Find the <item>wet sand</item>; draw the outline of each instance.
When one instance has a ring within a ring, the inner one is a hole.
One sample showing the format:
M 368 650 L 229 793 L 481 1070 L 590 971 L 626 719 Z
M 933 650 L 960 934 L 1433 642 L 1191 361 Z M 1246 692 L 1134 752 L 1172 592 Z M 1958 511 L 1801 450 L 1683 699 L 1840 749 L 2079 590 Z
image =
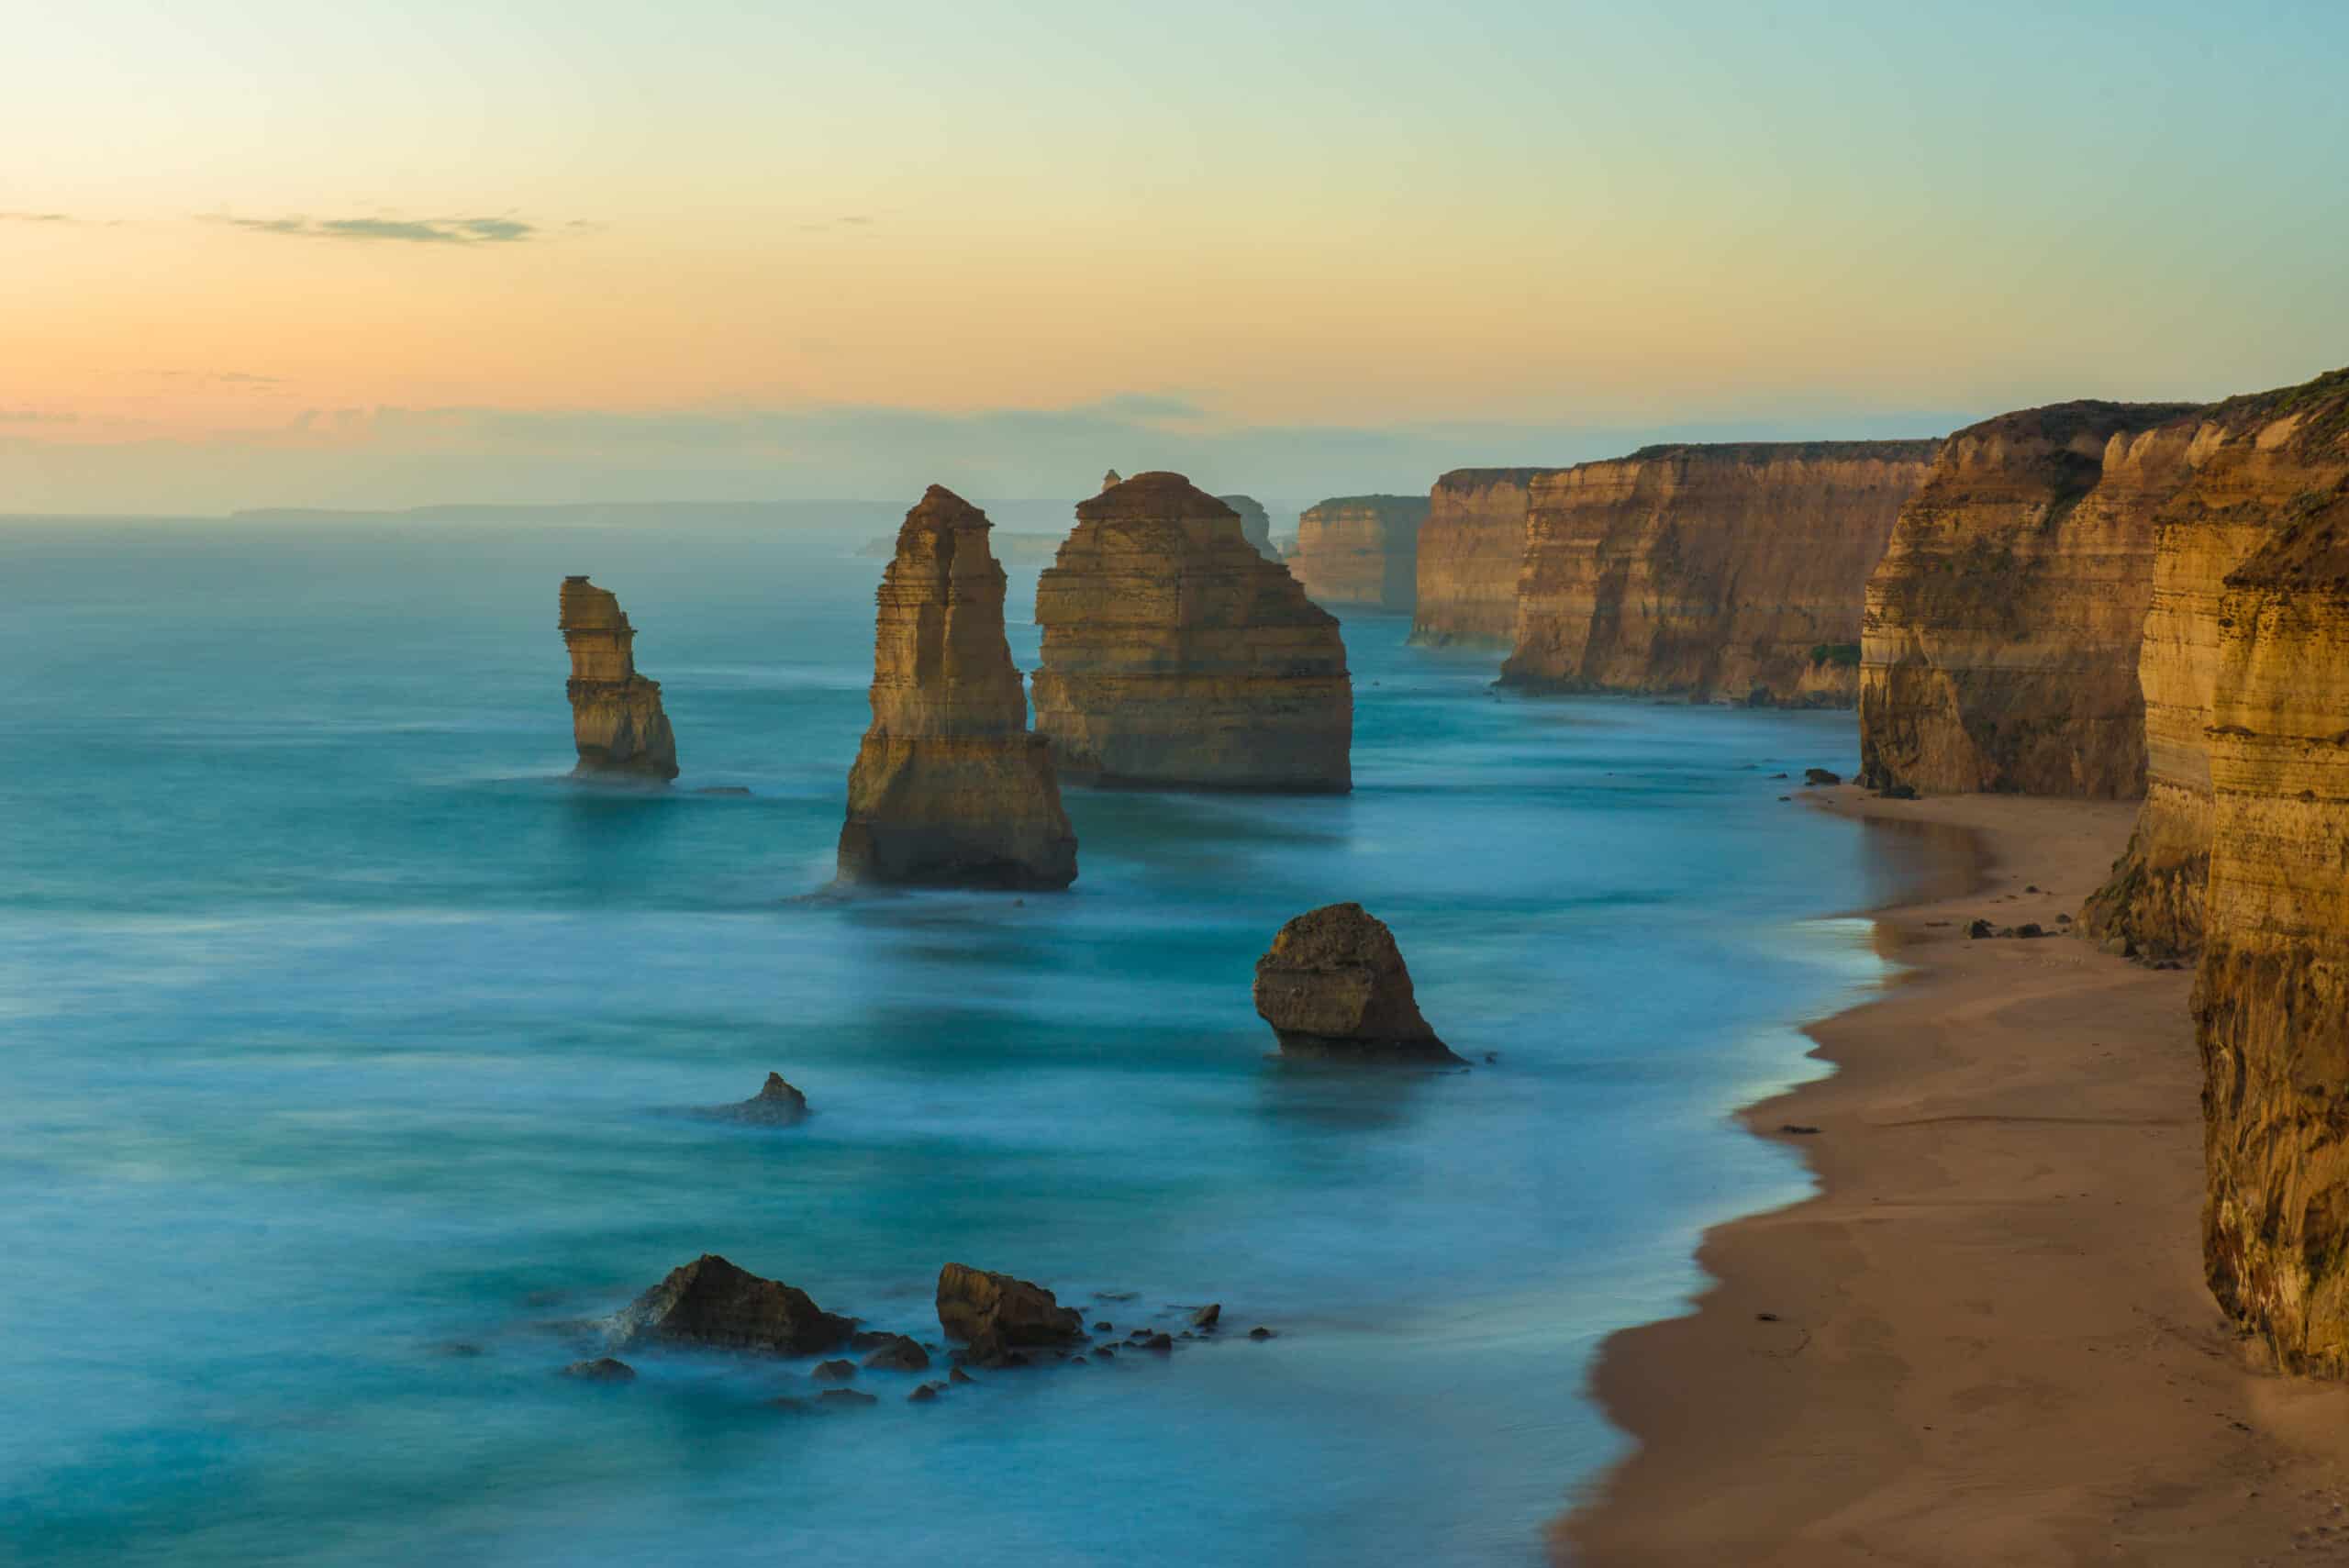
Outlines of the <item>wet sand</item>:
M 1972 870 L 1877 916 L 1878 943 L 1909 971 L 1879 998 L 1809 1030 L 1836 1074 L 1746 1110 L 1753 1131 L 1799 1146 L 1820 1180 L 1813 1199 L 1714 1229 L 1698 1253 L 1714 1283 L 1687 1315 L 1614 1335 L 1593 1373 L 1597 1396 L 1641 1446 L 1554 1528 L 1553 1558 L 1585 1564 L 2192 1564 L 2349 1562 L 2349 1388 L 2276 1376 L 2220 1317 L 2199 1277 L 2200 1079 L 2188 1012 L 2190 972 L 2146 970 L 2073 939 L 1968 940 L 1970 918 L 2062 929 L 2125 844 L 2134 805 L 1977 796 L 1884 803 L 1850 787 L 1806 792 L 1806 803 L 1859 817 L 1966 832 L 1976 851 Z

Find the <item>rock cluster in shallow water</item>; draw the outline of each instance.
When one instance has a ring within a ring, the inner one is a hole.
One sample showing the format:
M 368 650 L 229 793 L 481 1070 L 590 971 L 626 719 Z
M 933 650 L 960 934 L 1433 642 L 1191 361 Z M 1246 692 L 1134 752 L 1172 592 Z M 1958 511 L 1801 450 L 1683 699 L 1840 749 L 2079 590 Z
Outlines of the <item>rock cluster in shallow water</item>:
M 674 731 L 662 706 L 660 684 L 638 674 L 632 659 L 634 629 L 614 595 L 579 575 L 565 577 L 560 593 L 559 623 L 570 656 L 571 671 L 567 690 L 573 715 L 577 776 L 665 782 L 678 775 Z

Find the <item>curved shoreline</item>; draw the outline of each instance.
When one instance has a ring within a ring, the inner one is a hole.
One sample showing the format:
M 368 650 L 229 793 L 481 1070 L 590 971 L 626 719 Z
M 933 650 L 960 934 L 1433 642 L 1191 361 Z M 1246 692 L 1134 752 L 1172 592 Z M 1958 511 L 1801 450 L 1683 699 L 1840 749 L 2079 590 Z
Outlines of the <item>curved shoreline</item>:
M 1637 1446 L 1552 1527 L 1553 1561 L 1594 1565 L 1915 1563 L 2239 1563 L 2348 1540 L 2349 1388 L 2266 1377 L 2221 1320 L 2199 1279 L 2200 1118 L 2187 973 L 2145 970 L 2066 938 L 1968 941 L 1968 918 L 2056 925 L 2102 878 L 2134 817 L 2134 805 L 1975 795 L 1890 804 L 1849 787 L 1806 792 L 1807 802 L 1865 821 L 1931 824 L 1971 838 L 1975 868 L 1873 913 L 1879 952 L 1898 952 L 1905 971 L 1881 995 L 1807 1030 L 1835 1073 L 1743 1109 L 1749 1130 L 1802 1147 L 1818 1188 L 1807 1200 L 1712 1228 L 1697 1252 L 1710 1283 L 1682 1315 L 1610 1335 L 1591 1372 L 1592 1395 Z

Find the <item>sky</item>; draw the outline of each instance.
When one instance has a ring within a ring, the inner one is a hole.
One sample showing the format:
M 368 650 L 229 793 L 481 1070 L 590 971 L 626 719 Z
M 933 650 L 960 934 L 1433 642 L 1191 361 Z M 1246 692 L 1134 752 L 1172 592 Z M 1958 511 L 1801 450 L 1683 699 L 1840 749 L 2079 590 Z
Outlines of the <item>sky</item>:
M 2293 383 L 2349 361 L 2349 6 L 2332 0 L 1828 3 L 1824 0 L 1349 0 L 772 3 L 625 0 L 83 0 L 15 10 L 0 85 L 0 512 L 210 512 L 247 506 L 906 496 L 938 480 L 978 496 L 1083 495 L 1105 468 L 1179 467 L 1212 489 L 1286 495 L 1421 490 L 1444 468 L 1605 457 L 1649 439 L 1932 435 L 2004 409 L 2073 397 L 2207 397 Z

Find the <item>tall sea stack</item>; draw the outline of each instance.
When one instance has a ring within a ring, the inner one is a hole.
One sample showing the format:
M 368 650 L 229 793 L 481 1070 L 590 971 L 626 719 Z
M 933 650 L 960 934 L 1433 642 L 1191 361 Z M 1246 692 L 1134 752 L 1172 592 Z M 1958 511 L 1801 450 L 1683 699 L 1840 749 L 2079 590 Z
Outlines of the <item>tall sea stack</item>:
M 1532 690 L 1652 692 L 1765 705 L 1850 706 L 1857 694 L 1863 593 L 1903 503 L 1927 475 L 1939 442 L 1918 440 L 1660 446 L 1532 477 L 1514 648 L 1502 671 L 1503 684 Z
M 559 623 L 572 662 L 567 692 L 573 709 L 577 762 L 573 776 L 663 782 L 678 774 L 674 733 L 660 699 L 661 684 L 636 673 L 632 654 L 634 629 L 611 592 L 594 586 L 586 575 L 566 576 L 560 593 Z
M 870 695 L 873 718 L 850 776 L 848 807 L 838 851 L 839 874 L 847 881 L 1033 889 L 1063 889 L 1076 876 L 1076 842 L 1060 796 L 1047 742 L 1029 731 L 1021 676 L 1012 663 L 1004 630 L 1005 574 L 991 554 L 985 515 L 955 495 L 935 484 L 907 515 L 877 595 L 874 675 Z
M 1999 416 L 1955 433 L 1944 445 L 1930 477 L 1904 506 L 1887 549 L 1867 582 L 1861 676 L 1862 781 L 1879 788 L 1906 785 L 1924 793 L 2010 791 L 2097 798 L 2133 798 L 2143 787 L 2146 748 L 2137 667 L 2152 585 L 2155 510 L 2187 478 L 2193 405 L 2076 402 Z
M 1419 537 L 1430 507 L 1429 497 L 1371 495 L 1326 499 L 1301 514 L 1297 547 L 1288 563 L 1292 573 L 1316 604 L 1368 606 L 1392 612 L 1409 613 L 1415 601 Z
M 1034 690 L 1037 729 L 1049 739 L 1063 774 L 1101 783 L 1163 786 L 1339 792 L 1351 788 L 1352 695 L 1343 644 L 1335 617 L 1311 604 L 1286 568 L 1258 554 L 1244 539 L 1235 511 L 1174 473 L 1147 472 L 1076 506 L 1077 524 L 1039 581 L 1035 616 L 1043 636 Z

